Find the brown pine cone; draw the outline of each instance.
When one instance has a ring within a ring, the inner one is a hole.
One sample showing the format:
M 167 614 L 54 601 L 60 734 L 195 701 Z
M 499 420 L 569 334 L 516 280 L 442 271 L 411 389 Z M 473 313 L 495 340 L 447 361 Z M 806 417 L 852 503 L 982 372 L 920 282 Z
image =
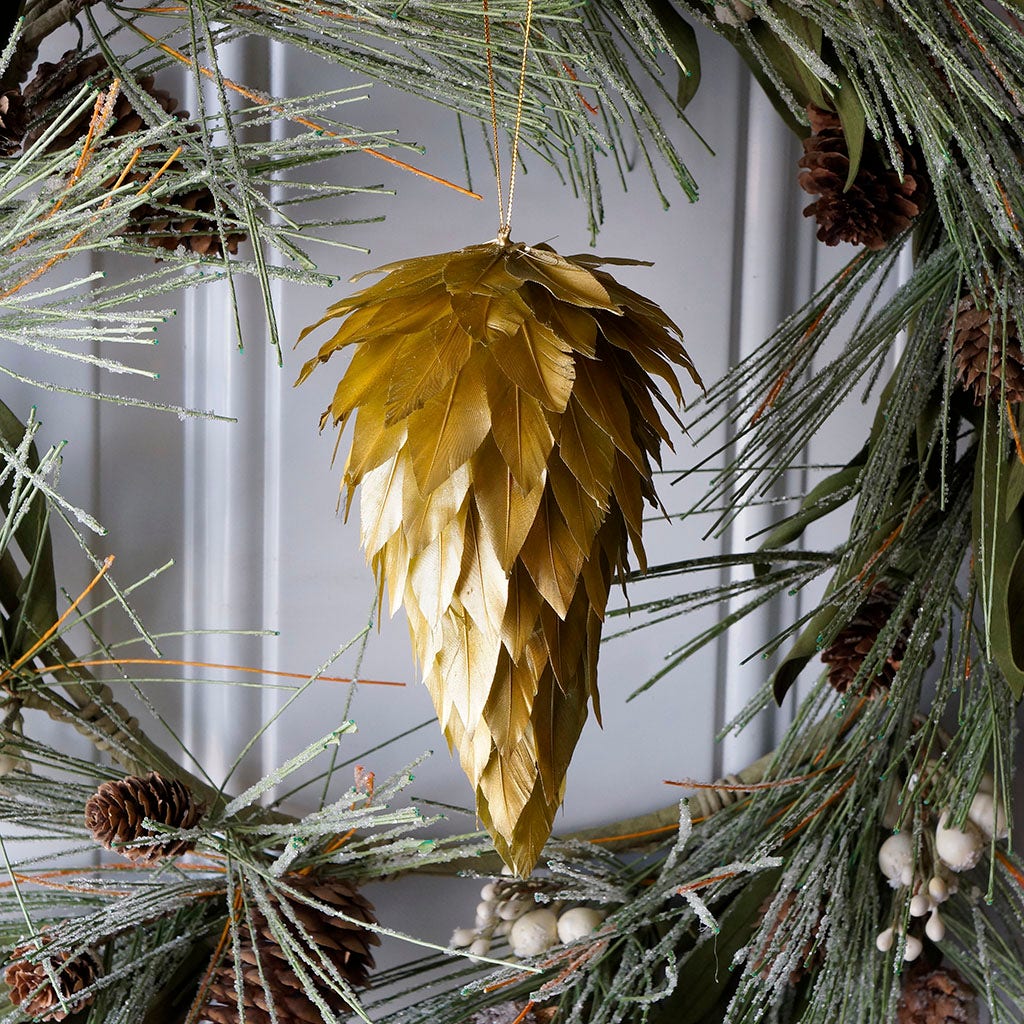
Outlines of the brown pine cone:
M 987 400 L 999 403 L 1004 399 L 1014 404 L 1024 401 L 1024 358 L 1017 321 L 1012 315 L 1004 320 L 993 308 L 996 295 L 990 290 L 987 300 L 988 308 L 980 308 L 972 295 L 968 294 L 948 313 L 942 329 L 947 337 L 951 328 L 954 332 L 952 341 L 958 380 L 965 391 L 973 394 L 975 405 L 982 405 Z
M 242 995 L 246 1024 L 271 1024 L 268 995 L 272 996 L 278 1024 L 322 1024 L 322 1013 L 308 996 L 263 914 L 250 900 L 250 910 L 255 933 L 244 922 L 240 928 L 240 958 L 242 965 Z M 285 911 L 280 911 L 281 924 L 323 973 L 331 974 L 320 958 L 331 964 L 338 975 L 354 988 L 367 987 L 374 962 L 370 949 L 381 941 L 374 932 L 286 896 L 288 909 L 303 926 L 306 936 L 296 929 Z M 342 880 L 318 879 L 300 874 L 289 874 L 282 881 L 312 899 L 333 908 L 356 921 L 376 924 L 373 907 L 353 886 Z M 229 949 L 213 974 L 199 1020 L 208 1024 L 239 1024 L 235 965 Z M 318 980 L 313 981 L 320 998 L 338 1015 L 350 1009 L 344 997 Z M 304 973 L 315 980 L 314 970 L 303 962 Z M 270 898 L 279 910 L 282 900 L 272 893 Z
M 830 684 L 841 694 L 846 693 L 891 615 L 898 602 L 898 596 L 882 584 L 877 584 L 867 596 L 851 620 L 839 633 L 833 642 L 821 655 L 822 661 L 829 666 L 828 677 Z M 865 697 L 874 698 L 888 691 L 904 657 L 910 632 L 910 622 L 904 622 L 891 651 L 878 672 L 863 689 Z
M 911 968 L 905 975 L 897 1009 L 896 1024 L 978 1024 L 977 996 L 973 989 L 957 971 L 950 967 L 941 967 L 931 970 L 924 968 Z
M 149 845 L 129 846 L 123 845 L 156 834 L 143 827 L 143 818 L 177 829 L 192 829 L 202 816 L 203 808 L 193 797 L 189 789 L 178 780 L 167 780 L 154 771 L 146 777 L 129 776 L 117 781 L 104 782 L 87 802 L 85 808 L 85 824 L 95 839 L 106 849 L 114 849 L 131 860 L 146 863 L 162 858 L 179 856 L 194 848 L 194 842 L 190 840 L 160 839 Z
M 200 187 L 183 194 L 168 197 L 160 208 L 149 206 L 140 207 L 133 211 L 132 222 L 126 233 L 131 238 L 153 248 L 159 248 L 172 252 L 181 246 L 198 255 L 222 256 L 223 250 L 220 237 L 216 230 L 215 201 L 209 189 Z M 248 238 L 244 232 L 227 232 L 225 240 L 228 252 L 236 255 L 240 243 Z M 181 165 L 172 164 L 172 170 Z
M 0 157 L 10 157 L 17 153 L 21 148 L 25 134 L 27 123 L 25 104 L 21 92 L 15 89 L 0 93 Z
M 930 185 L 912 147 L 901 146 L 904 174 L 902 178 L 886 165 L 880 146 L 867 137 L 857 174 L 849 189 L 844 191 L 850 165 L 846 140 L 838 114 L 811 105 L 807 109 L 813 133 L 803 141 L 804 153 L 798 164 L 803 170 L 798 182 L 806 192 L 820 197 L 804 209 L 804 216 L 814 216 L 818 225 L 817 239 L 831 246 L 844 241 L 878 251 L 905 230 L 925 206 L 930 195 Z
M 55 953 L 46 960 L 30 961 L 24 958 L 37 949 L 33 944 L 15 948 L 3 977 L 9 989 L 9 1000 L 36 1021 L 62 1021 L 68 1016 L 90 1005 L 95 997 L 91 994 L 76 998 L 76 994 L 95 983 L 101 969 L 101 962 L 91 949 L 73 958 L 68 952 Z
M 173 251 L 180 247 L 199 255 L 222 255 L 223 247 L 216 226 L 214 197 L 207 187 L 194 187 L 188 191 L 163 197 L 160 207 L 145 205 L 134 209 L 125 234 L 133 240 L 155 248 Z M 43 63 L 24 91 L 27 123 L 34 123 L 25 144 L 37 141 L 60 112 L 63 102 L 89 80 L 97 87 L 108 85 L 114 76 L 101 54 L 82 58 L 76 50 L 68 50 L 56 64 Z M 107 134 L 117 137 L 142 130 L 147 126 L 147 119 L 132 104 L 124 92 L 120 92 L 115 101 Z M 90 107 L 62 129 L 49 148 L 55 150 L 68 148 L 80 143 L 89 130 L 93 111 Z M 168 115 L 177 112 L 178 102 L 168 91 L 156 88 L 152 75 L 137 78 L 137 83 Z M 229 232 L 225 240 L 228 251 L 234 255 L 247 236 L 241 232 Z M 149 178 L 148 171 L 131 174 L 128 180 L 140 184 Z M 182 165 L 175 160 L 165 171 L 168 176 L 180 171 Z M 175 116 L 185 120 L 188 114 L 179 110 Z
M 31 144 L 41 136 L 59 113 L 64 103 L 85 84 L 90 81 L 97 87 L 107 87 L 113 76 L 104 58 L 100 55 L 82 58 L 76 50 L 68 50 L 56 64 L 47 62 L 40 64 L 35 75 L 23 91 L 27 120 L 35 123 L 26 140 L 26 144 Z M 123 92 L 119 92 L 114 104 L 108 134 L 117 137 L 146 128 L 147 121 L 135 108 Z M 89 107 L 64 127 L 48 148 L 55 151 L 73 146 L 86 136 L 92 119 L 93 109 Z M 155 88 L 153 75 L 146 75 L 137 80 L 139 87 L 149 94 L 167 114 L 174 113 L 179 103 L 167 91 Z

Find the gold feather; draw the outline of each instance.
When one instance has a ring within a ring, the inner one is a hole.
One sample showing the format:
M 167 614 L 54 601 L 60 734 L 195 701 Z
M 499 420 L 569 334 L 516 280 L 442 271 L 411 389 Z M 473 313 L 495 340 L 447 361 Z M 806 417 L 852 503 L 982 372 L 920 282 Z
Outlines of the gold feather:
M 383 279 L 335 305 L 300 337 L 326 323 L 341 320 L 335 332 L 301 371 L 299 382 L 344 347 L 354 352 L 324 418 L 342 430 L 354 418 L 353 440 L 343 473 L 347 509 L 360 486 L 361 540 L 379 582 L 387 585 L 392 612 L 404 604 L 414 648 L 445 737 L 475 789 L 478 814 L 506 863 L 522 874 L 531 871 L 551 831 L 573 752 L 591 704 L 599 721 L 597 665 L 602 624 L 612 579 L 627 572 L 628 545 L 645 566 L 641 535 L 644 499 L 656 502 L 651 466 L 670 437 L 657 405 L 678 417 L 653 380 L 661 377 L 676 403 L 683 397 L 675 367 L 701 383 L 673 322 L 651 301 L 620 285 L 601 266 L 636 261 L 561 256 L 548 247 L 495 242 L 380 267 Z

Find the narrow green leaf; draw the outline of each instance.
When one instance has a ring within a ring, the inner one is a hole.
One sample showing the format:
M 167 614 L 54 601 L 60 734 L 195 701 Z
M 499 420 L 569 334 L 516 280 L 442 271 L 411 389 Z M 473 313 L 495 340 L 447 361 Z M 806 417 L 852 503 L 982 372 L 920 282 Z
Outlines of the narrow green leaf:
M 776 671 L 772 680 L 773 694 L 777 704 L 781 705 L 786 695 L 803 669 L 821 649 L 820 637 L 835 618 L 839 609 L 833 605 L 825 605 L 813 616 Z
M 840 88 L 832 92 L 832 103 L 841 121 L 849 158 L 848 176 L 844 185 L 844 192 L 850 189 L 857 175 L 863 155 L 866 131 L 866 119 L 864 110 L 851 80 L 845 73 L 839 72 Z
M 677 92 L 677 103 L 680 109 L 684 109 L 697 93 L 701 76 L 701 65 L 699 47 L 696 35 L 691 25 L 682 17 L 669 0 L 651 0 L 651 10 L 659 24 L 679 67 L 680 74 Z
M 15 619 L 14 606 L 18 609 L 9 655 L 16 660 L 57 618 L 57 591 L 51 538 L 48 523 L 48 508 L 43 494 L 36 492 L 31 499 L 29 507 L 16 529 L 14 538 L 29 567 L 16 595 L 4 595 L 13 623 Z M 16 450 L 25 439 L 26 427 L 0 400 L 0 435 L 11 449 Z M 5 515 L 10 515 L 16 478 L 12 475 L 0 488 L 0 507 Z M 39 465 L 38 450 L 33 442 L 27 452 L 26 460 L 29 470 L 36 471 Z
M 1024 696 L 1024 510 L 1019 503 L 1010 516 L 1005 515 L 1008 486 L 1013 473 L 1000 446 L 1001 417 L 992 415 L 981 438 L 975 472 L 973 515 L 973 539 L 976 568 L 985 619 L 985 634 L 988 657 L 998 665 L 1017 700 Z
M 713 1012 L 725 993 L 730 981 L 737 975 L 730 969 L 734 955 L 747 943 L 760 922 L 759 909 L 777 885 L 782 872 L 771 870 L 757 875 L 734 897 L 718 919 L 719 931 L 717 935 L 708 937 L 682 961 L 677 985 L 672 996 L 653 1007 L 652 1020 L 658 1024 L 699 1024 Z
M 811 103 L 821 108 L 828 106 L 824 87 L 818 78 L 793 51 L 767 24 L 761 21 L 751 22 L 751 31 L 771 64 L 785 85 L 789 88 L 800 105 L 805 106 Z M 809 50 L 820 55 L 822 47 L 822 31 L 820 26 L 787 7 L 779 7 L 777 13 L 797 38 L 806 43 Z

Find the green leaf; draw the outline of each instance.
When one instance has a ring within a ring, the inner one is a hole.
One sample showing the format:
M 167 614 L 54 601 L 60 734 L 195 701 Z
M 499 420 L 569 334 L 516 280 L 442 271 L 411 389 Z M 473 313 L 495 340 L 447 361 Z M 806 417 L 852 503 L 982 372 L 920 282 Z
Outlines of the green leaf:
M 851 80 L 844 72 L 839 72 L 840 87 L 832 92 L 832 103 L 841 121 L 849 159 L 849 171 L 844 187 L 845 192 L 852 186 L 858 172 L 863 155 L 866 131 L 866 121 L 865 112 Z
M 783 83 L 789 88 L 800 105 L 805 106 L 811 103 L 821 108 L 829 106 L 822 83 L 800 58 L 765 22 L 759 20 L 751 23 L 750 30 Z M 820 26 L 791 9 L 780 5 L 776 10 L 779 19 L 784 21 L 795 37 L 803 41 L 811 52 L 820 55 L 822 50 L 822 30 Z
M 1000 449 L 1001 417 L 993 415 L 981 435 L 975 471 L 973 517 L 973 539 L 976 569 L 985 620 L 985 637 L 988 657 L 998 665 L 1018 701 L 1024 694 L 1024 508 L 1018 503 L 1008 517 L 1005 513 L 1008 487 L 1012 476 L 1011 468 Z
M 651 1021 L 655 1024 L 699 1024 L 713 1012 L 735 974 L 730 969 L 734 955 L 745 945 L 761 922 L 760 907 L 775 889 L 782 873 L 774 869 L 757 875 L 734 897 L 718 919 L 719 929 L 718 935 L 707 937 L 682 961 L 677 986 L 672 996 L 652 1007 Z
M 34 644 L 39 635 L 57 620 L 56 582 L 46 499 L 37 491 L 31 499 L 29 507 L 15 531 L 14 538 L 29 568 L 16 593 L 2 595 L 13 622 L 17 613 L 7 655 L 15 660 Z M 4 403 L 0 400 L 0 435 L 11 449 L 17 449 L 24 439 L 27 429 Z M 13 474 L 0 488 L 0 511 L 10 516 L 15 480 Z M 27 466 L 34 471 L 39 467 L 38 453 L 34 442 L 27 452 Z
M 770 532 L 760 547 L 761 550 L 776 550 L 798 539 L 809 525 L 845 504 L 853 496 L 853 492 L 844 494 L 844 491 L 855 487 L 868 457 L 869 447 L 866 443 L 863 448 L 849 461 L 845 467 L 822 480 L 805 496 L 798 511 L 784 520 Z M 770 571 L 770 563 L 755 563 L 754 570 L 756 577 Z
M 697 93 L 701 76 L 701 65 L 699 47 L 696 35 L 691 25 L 682 17 L 669 0 L 652 0 L 651 10 L 658 21 L 667 42 L 680 70 L 679 84 L 677 90 L 677 104 L 681 110 L 685 108 Z
M 1008 520 L 1014 514 L 1024 497 L 1024 465 L 1018 457 L 1013 459 L 1010 470 L 1009 478 L 1006 489 L 1006 502 L 1004 508 L 1004 519 Z M 1017 433 L 1019 437 L 1024 429 L 1024 407 L 1016 415 Z
M 777 704 L 781 705 L 786 695 L 803 669 L 821 650 L 821 636 L 838 614 L 839 608 L 833 605 L 825 605 L 815 613 L 774 674 L 772 681 L 773 694 Z

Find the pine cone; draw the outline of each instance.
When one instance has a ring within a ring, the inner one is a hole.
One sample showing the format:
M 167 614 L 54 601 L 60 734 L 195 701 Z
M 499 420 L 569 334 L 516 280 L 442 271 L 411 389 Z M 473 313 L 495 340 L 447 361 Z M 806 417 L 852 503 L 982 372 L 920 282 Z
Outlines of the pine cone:
M 813 133 L 803 141 L 804 153 L 798 164 L 804 170 L 798 182 L 806 192 L 821 197 L 804 209 L 804 216 L 814 216 L 818 224 L 817 239 L 831 246 L 843 241 L 878 251 L 905 230 L 924 207 L 930 194 L 930 186 L 912 147 L 901 146 L 904 174 L 902 178 L 885 163 L 881 150 L 870 138 L 866 138 L 861 162 L 852 185 L 844 192 L 850 164 L 845 136 L 837 114 L 811 106 L 807 108 Z
M 898 601 L 898 596 L 882 584 L 877 584 L 872 590 L 850 621 L 839 633 L 831 645 L 822 654 L 822 659 L 829 667 L 828 676 L 830 684 L 841 694 L 846 693 L 876 641 L 880 632 L 886 625 Z M 888 691 L 904 657 L 911 624 L 905 621 L 891 651 L 879 671 L 866 686 L 864 692 L 868 698 L 874 698 Z
M 975 405 L 982 405 L 987 400 L 999 403 L 1004 399 L 1014 404 L 1024 401 L 1024 358 L 1016 319 L 1012 315 L 1004 320 L 992 308 L 996 302 L 994 292 L 990 291 L 987 299 L 989 308 L 980 308 L 971 294 L 966 295 L 947 315 L 943 330 L 946 335 L 953 329 L 953 344 L 958 380 L 965 391 L 973 394 Z
M 166 857 L 177 857 L 194 848 L 195 843 L 190 840 L 162 839 L 146 846 L 129 846 L 123 845 L 156 834 L 142 827 L 144 818 L 177 829 L 191 829 L 203 814 L 203 807 L 196 802 L 188 788 L 179 780 L 167 780 L 154 771 L 146 777 L 129 776 L 117 781 L 104 782 L 85 805 L 85 824 L 95 839 L 106 849 L 114 849 L 131 860 L 147 863 Z
M 256 936 L 245 923 L 240 929 L 240 959 L 243 965 L 242 996 L 246 1024 L 271 1024 L 268 993 L 272 998 L 278 1024 L 321 1024 L 324 1018 L 314 1002 L 308 996 L 263 914 L 251 901 L 250 909 Z M 351 987 L 366 987 L 374 961 L 369 948 L 380 943 L 378 935 L 356 924 L 325 913 L 305 903 L 286 897 L 288 908 L 308 934 L 302 934 L 282 911 L 281 922 L 312 962 L 326 975 L 332 973 L 319 958 L 323 957 Z M 376 924 L 372 904 L 345 880 L 321 880 L 293 873 L 283 880 L 291 887 L 357 921 Z M 199 1020 L 211 1024 L 239 1024 L 235 963 L 229 951 L 214 972 Z M 335 1014 L 351 1009 L 340 993 L 316 980 L 316 992 Z M 315 975 L 313 968 L 303 963 L 305 973 L 312 979 Z M 270 900 L 280 909 L 282 899 L 271 893 Z
M 75 999 L 76 994 L 95 983 L 101 969 L 101 964 L 97 955 L 91 949 L 73 958 L 68 952 L 55 953 L 45 960 L 30 961 L 24 958 L 37 950 L 35 945 L 25 945 L 15 949 L 3 976 L 9 990 L 9 999 L 35 1021 L 63 1021 L 67 1016 L 90 1005 L 95 997 L 91 994 Z M 54 976 L 58 984 L 55 988 L 53 981 Z
M 223 252 L 222 241 L 216 230 L 215 199 L 208 188 L 197 188 L 184 194 L 168 197 L 159 208 L 148 206 L 140 207 L 133 211 L 132 222 L 126 235 L 153 248 L 159 248 L 172 252 L 180 246 L 198 255 L 220 256 Z M 229 253 L 236 254 L 240 243 L 247 239 L 245 232 L 228 232 L 224 240 Z M 172 169 L 181 166 L 176 163 L 171 165 Z
M 215 202 L 209 188 L 199 187 L 180 194 L 167 196 L 158 207 L 147 205 L 135 208 L 125 234 L 134 240 L 155 248 L 173 251 L 180 247 L 200 255 L 222 255 L 223 249 L 214 218 Z M 81 58 L 76 50 L 69 50 L 56 64 L 43 63 L 24 91 L 27 123 L 35 122 L 25 144 L 35 142 L 48 128 L 69 96 L 91 79 L 96 86 L 107 85 L 113 76 L 102 55 Z M 145 129 L 147 121 L 122 91 L 115 102 L 107 134 L 117 137 Z M 59 133 L 49 148 L 56 151 L 74 146 L 87 134 L 92 118 L 91 106 Z M 177 112 L 178 102 L 169 92 L 155 87 L 153 75 L 137 78 L 137 83 L 168 115 Z M 239 243 L 247 238 L 243 232 L 230 232 L 225 240 L 229 253 L 237 253 Z M 128 180 L 142 183 L 149 175 L 141 172 L 131 175 Z M 182 165 L 175 160 L 166 170 L 167 175 L 181 170 Z M 187 119 L 187 113 L 178 110 L 176 117 Z
M 15 89 L 0 94 L 0 157 L 11 157 L 20 150 L 27 126 L 27 120 L 25 103 L 21 92 Z
M 896 1024 L 977 1024 L 978 1014 L 976 993 L 959 973 L 951 967 L 940 967 L 933 970 L 925 968 L 913 968 L 905 975 L 897 1009 Z
M 68 50 L 56 64 L 45 62 L 40 64 L 34 77 L 24 89 L 27 122 L 36 122 L 26 140 L 27 144 L 34 142 L 43 134 L 61 110 L 62 104 L 82 86 L 91 80 L 97 87 L 109 85 L 112 75 L 104 58 L 100 55 L 82 58 L 76 50 Z M 138 112 L 124 93 L 120 92 L 115 102 L 108 133 L 116 137 L 142 130 L 147 123 L 143 115 Z M 48 149 L 57 150 L 74 146 L 87 134 L 92 118 L 92 108 L 88 107 L 55 137 Z M 155 88 L 153 75 L 146 75 L 137 80 L 139 86 L 152 97 L 167 114 L 175 113 L 178 101 L 167 91 Z

